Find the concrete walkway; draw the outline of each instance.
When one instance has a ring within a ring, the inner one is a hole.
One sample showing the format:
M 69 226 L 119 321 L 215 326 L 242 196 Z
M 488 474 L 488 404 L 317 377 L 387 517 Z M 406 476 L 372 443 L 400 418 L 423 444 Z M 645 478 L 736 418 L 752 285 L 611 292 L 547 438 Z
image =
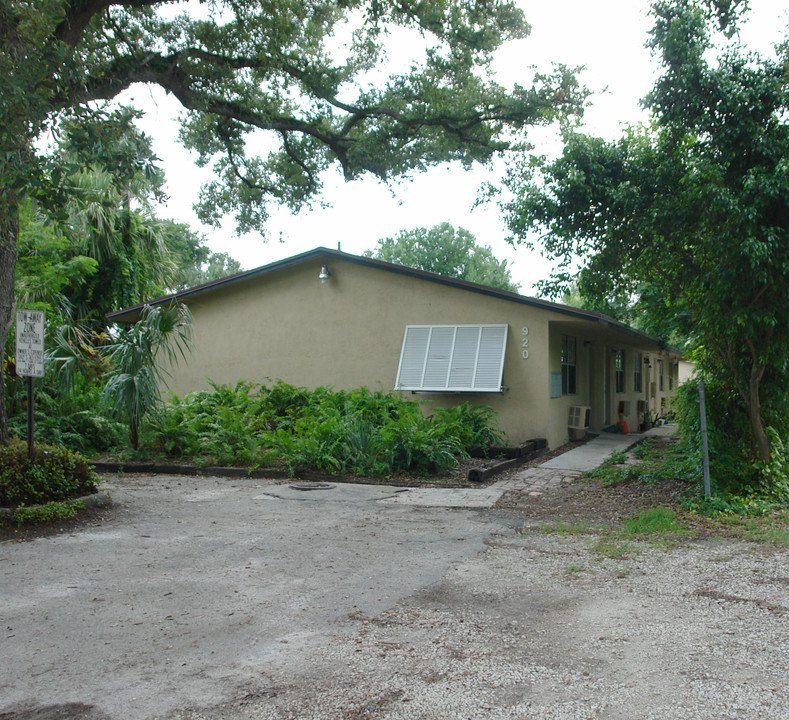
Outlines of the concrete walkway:
M 618 434 L 605 432 L 586 443 L 534 467 L 526 468 L 487 487 L 452 489 L 415 488 L 381 500 L 379 502 L 429 507 L 474 508 L 491 508 L 505 492 L 516 490 L 537 496 L 554 488 L 572 483 L 585 472 L 600 466 L 615 452 L 625 452 L 646 437 L 658 435 L 672 435 L 677 431 L 673 425 L 655 427 L 643 433 Z

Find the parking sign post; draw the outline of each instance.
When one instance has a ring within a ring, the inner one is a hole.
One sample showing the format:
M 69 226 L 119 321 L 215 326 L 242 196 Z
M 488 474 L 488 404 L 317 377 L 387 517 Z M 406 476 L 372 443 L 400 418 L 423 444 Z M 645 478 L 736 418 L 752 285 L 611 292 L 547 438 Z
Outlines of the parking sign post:
M 27 377 L 27 401 L 28 421 L 27 425 L 28 445 L 28 457 L 33 458 L 34 432 L 34 418 L 33 414 L 34 394 L 33 389 L 35 377 L 44 377 L 44 326 L 45 316 L 44 311 L 18 310 L 16 316 L 16 375 Z

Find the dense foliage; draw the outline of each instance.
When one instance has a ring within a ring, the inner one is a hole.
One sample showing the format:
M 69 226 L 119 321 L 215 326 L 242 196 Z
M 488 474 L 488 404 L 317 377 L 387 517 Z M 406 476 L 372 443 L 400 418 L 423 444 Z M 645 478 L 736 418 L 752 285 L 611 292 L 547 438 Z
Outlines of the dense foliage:
M 96 492 L 98 477 L 91 471 L 87 460 L 78 454 L 61 447 L 40 444 L 35 446 L 33 459 L 29 458 L 27 444 L 19 440 L 14 440 L 0 448 L 0 507 L 13 507 L 21 504 L 32 505 L 64 500 Z
M 707 383 L 705 387 L 705 400 L 713 500 L 699 502 L 699 507 L 704 510 L 721 511 L 729 509 L 745 512 L 754 512 L 769 508 L 774 505 L 789 506 L 789 450 L 782 439 L 789 435 L 789 427 L 783 426 L 780 431 L 773 428 L 768 429 L 772 439 L 771 458 L 766 466 L 749 458 L 747 439 L 748 418 L 738 398 L 725 384 Z M 701 479 L 702 447 L 698 386 L 694 383 L 687 383 L 679 388 L 675 404 L 681 437 L 690 456 L 694 459 L 697 478 Z
M 188 457 L 219 464 L 264 465 L 282 465 L 292 472 L 307 469 L 330 473 L 387 476 L 400 472 L 431 474 L 446 472 L 470 453 L 502 442 L 503 436 L 495 427 L 492 409 L 467 405 L 438 411 L 426 418 L 418 404 L 395 395 L 366 389 L 332 391 L 325 387 L 309 390 L 280 382 L 265 387 L 240 381 L 236 386 L 213 385 L 211 390 L 188 393 L 184 398 L 173 397 L 149 423 L 142 436 L 147 452 L 161 451 L 172 457 Z
M 389 262 L 510 291 L 517 292 L 519 286 L 513 281 L 506 261 L 496 259 L 490 247 L 478 244 L 473 234 L 462 228 L 455 229 L 450 223 L 442 223 L 429 229 L 421 228 L 401 232 L 397 236 L 381 239 L 373 250 L 367 251 L 363 255 Z
M 80 382 L 78 386 L 66 392 L 53 371 L 44 378 L 36 383 L 34 403 L 34 436 L 36 443 L 62 446 L 81 453 L 94 454 L 116 448 L 124 444 L 128 437 L 128 427 L 110 417 L 102 409 L 102 389 L 99 382 Z M 18 380 L 9 384 L 9 398 L 12 409 L 8 420 L 11 436 L 26 437 L 27 429 L 26 394 L 24 381 Z
M 139 442 L 139 427 L 145 416 L 160 404 L 162 387 L 169 368 L 191 351 L 191 339 L 192 321 L 188 308 L 184 305 L 173 303 L 167 306 L 144 306 L 137 322 L 123 328 L 105 348 L 110 367 L 107 373 L 102 400 L 111 417 L 125 422 L 129 428 L 131 446 L 136 450 Z
M 661 60 L 663 72 L 644 104 L 655 113 L 652 127 L 631 129 L 615 143 L 569 131 L 561 158 L 525 163 L 511 183 L 520 196 L 509 208 L 510 227 L 521 238 L 540 228 L 547 251 L 566 268 L 579 255 L 584 261 L 579 290 L 602 302 L 639 293 L 640 307 L 653 318 L 654 329 L 687 337 L 697 368 L 723 404 L 728 419 L 716 425 L 718 447 L 741 452 L 740 474 L 724 480 L 745 492 L 759 481 L 755 473 L 779 484 L 770 427 L 784 437 L 789 421 L 789 156 L 789 86 L 786 81 L 789 44 L 778 46 L 773 57 L 760 57 L 731 42 L 743 2 L 722 3 L 699 0 L 661 0 L 653 4 L 654 26 L 650 44 Z

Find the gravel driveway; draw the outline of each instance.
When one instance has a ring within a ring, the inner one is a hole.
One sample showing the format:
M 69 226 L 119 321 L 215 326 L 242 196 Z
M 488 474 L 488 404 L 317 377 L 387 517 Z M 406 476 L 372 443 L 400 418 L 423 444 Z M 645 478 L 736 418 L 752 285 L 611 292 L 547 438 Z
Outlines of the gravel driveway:
M 81 718 L 92 720 L 211 719 L 508 718 L 575 718 L 789 719 L 789 552 L 730 539 L 691 540 L 668 548 L 636 543 L 614 558 L 593 549 L 593 536 L 542 532 L 521 510 L 429 508 L 397 501 L 398 488 L 340 484 L 329 490 L 303 492 L 266 481 L 129 476 L 112 482 L 114 506 L 90 524 L 29 542 L 0 544 L 0 716 L 3 720 Z

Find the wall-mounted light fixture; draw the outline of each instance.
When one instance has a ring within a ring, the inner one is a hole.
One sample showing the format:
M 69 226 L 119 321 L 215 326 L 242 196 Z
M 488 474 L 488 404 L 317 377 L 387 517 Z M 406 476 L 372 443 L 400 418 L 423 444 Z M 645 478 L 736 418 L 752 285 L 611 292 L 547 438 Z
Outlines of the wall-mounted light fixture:
M 330 276 L 329 270 L 326 265 L 323 265 L 320 272 L 319 277 L 321 283 L 326 284 Z

